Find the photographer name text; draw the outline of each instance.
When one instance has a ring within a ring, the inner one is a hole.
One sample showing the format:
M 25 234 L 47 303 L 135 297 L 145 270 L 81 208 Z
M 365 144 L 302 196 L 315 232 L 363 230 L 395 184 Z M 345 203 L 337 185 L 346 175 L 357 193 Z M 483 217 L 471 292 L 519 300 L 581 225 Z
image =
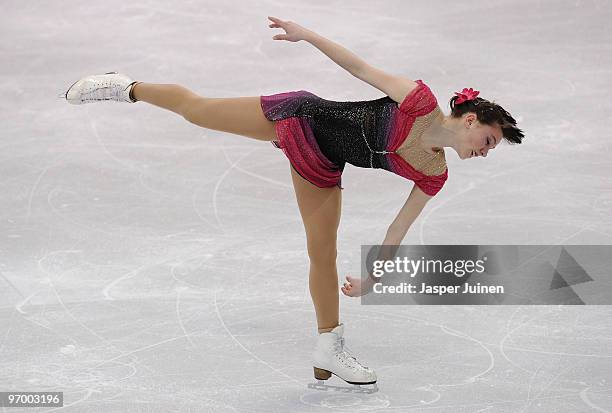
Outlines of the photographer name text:
M 466 283 L 463 285 L 452 286 L 442 285 L 431 285 L 423 283 L 419 285 L 404 282 L 397 285 L 386 285 L 378 282 L 373 285 L 373 292 L 379 294 L 435 294 L 439 295 L 450 294 L 504 294 L 504 286 L 498 285 L 483 285 L 477 282 L 475 285 Z

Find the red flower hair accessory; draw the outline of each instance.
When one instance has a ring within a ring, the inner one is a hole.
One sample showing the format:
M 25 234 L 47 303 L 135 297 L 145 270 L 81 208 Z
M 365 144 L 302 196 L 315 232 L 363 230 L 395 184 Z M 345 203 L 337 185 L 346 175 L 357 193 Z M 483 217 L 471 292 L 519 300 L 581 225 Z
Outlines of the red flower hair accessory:
M 480 92 L 476 91 L 471 88 L 465 88 L 460 92 L 455 92 L 455 94 L 459 97 L 455 102 L 455 104 L 460 104 L 466 101 L 473 100 L 478 96 Z

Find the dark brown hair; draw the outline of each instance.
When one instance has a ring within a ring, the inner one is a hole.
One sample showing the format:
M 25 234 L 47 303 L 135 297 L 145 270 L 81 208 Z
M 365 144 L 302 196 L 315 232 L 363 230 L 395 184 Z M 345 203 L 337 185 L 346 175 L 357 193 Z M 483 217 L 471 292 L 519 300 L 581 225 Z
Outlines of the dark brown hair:
M 505 110 L 498 104 L 479 97 L 472 100 L 465 101 L 457 105 L 455 102 L 459 97 L 455 95 L 450 100 L 451 116 L 454 118 L 459 118 L 466 113 L 475 113 L 479 122 L 488 125 L 498 124 L 502 127 L 503 136 L 510 144 L 521 144 L 524 137 L 523 131 L 516 126 L 516 120 Z

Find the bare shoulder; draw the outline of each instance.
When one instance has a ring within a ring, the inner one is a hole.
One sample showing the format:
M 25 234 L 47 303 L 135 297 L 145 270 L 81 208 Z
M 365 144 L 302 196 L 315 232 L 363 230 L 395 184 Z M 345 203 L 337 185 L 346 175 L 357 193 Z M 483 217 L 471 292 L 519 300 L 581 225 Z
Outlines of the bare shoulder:
M 400 105 L 407 95 L 415 89 L 418 85 L 418 83 L 405 77 L 394 75 L 369 65 L 366 65 L 355 73 L 355 76 L 360 79 L 383 92 Z

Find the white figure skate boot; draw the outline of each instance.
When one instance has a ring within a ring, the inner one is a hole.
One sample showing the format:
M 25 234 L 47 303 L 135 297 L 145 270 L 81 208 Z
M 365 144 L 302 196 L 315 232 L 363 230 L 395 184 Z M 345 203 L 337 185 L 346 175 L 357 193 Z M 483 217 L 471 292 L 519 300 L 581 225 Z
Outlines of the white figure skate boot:
M 137 101 L 129 96 L 134 84 L 138 83 L 127 76 L 116 72 L 110 72 L 102 75 L 91 75 L 83 78 L 74 83 L 64 94 L 59 96 L 65 98 L 70 104 L 82 104 L 100 101 L 106 101 L 111 100 L 123 102 L 133 103 Z
M 317 380 L 327 380 L 333 374 L 348 383 L 357 385 L 372 384 L 376 383 L 377 379 L 375 372 L 370 368 L 359 363 L 355 357 L 348 353 L 344 346 L 344 324 L 340 323 L 339 325 L 329 332 L 319 334 L 315 350 L 313 354 L 313 359 L 314 375 Z

